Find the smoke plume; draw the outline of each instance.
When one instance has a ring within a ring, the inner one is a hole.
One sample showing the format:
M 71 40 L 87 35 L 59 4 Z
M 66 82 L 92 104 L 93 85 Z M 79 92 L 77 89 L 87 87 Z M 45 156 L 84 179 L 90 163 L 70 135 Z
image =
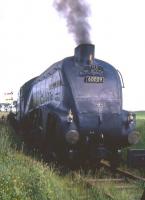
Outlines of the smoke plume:
M 90 36 L 90 25 L 87 19 L 89 17 L 90 13 L 90 9 L 86 2 L 83 1 L 85 0 L 54 0 L 54 6 L 57 11 L 65 18 L 67 23 L 68 31 L 74 35 L 74 38 L 77 44 L 87 43 L 91 43 Z

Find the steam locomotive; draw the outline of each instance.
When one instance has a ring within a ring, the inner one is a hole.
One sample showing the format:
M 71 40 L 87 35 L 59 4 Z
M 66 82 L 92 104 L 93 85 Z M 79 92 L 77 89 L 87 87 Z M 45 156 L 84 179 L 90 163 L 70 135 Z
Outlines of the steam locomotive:
M 90 160 L 94 162 L 103 159 L 107 159 L 113 162 L 113 158 L 117 158 L 118 154 L 122 148 L 137 142 L 138 138 L 135 130 L 136 122 L 134 113 L 129 112 L 122 109 L 122 94 L 123 80 L 121 74 L 111 65 L 103 61 L 94 58 L 94 54 L 95 46 L 92 44 L 82 44 L 75 48 L 75 52 L 74 56 L 65 58 L 51 66 L 39 76 L 32 79 L 27 82 L 20 88 L 19 97 L 17 105 L 17 119 L 20 129 L 23 130 L 25 137 L 36 147 L 41 149 L 48 156 L 53 155 L 57 158 L 67 160 L 71 159 L 73 162 Z

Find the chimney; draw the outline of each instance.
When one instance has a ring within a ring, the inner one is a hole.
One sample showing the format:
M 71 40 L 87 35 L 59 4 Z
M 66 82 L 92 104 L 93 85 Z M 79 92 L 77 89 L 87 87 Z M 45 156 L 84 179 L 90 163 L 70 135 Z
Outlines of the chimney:
M 75 56 L 74 54 L 75 58 L 75 61 L 81 64 L 89 65 L 93 64 L 94 60 L 94 58 L 95 46 L 92 44 L 81 44 L 75 48 Z

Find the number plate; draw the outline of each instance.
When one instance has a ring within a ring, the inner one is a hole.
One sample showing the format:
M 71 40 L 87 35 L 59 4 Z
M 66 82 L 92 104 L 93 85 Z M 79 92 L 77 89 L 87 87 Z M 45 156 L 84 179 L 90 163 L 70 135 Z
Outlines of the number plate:
M 103 83 L 104 81 L 104 77 L 94 76 L 87 76 L 84 78 L 84 82 L 87 83 Z

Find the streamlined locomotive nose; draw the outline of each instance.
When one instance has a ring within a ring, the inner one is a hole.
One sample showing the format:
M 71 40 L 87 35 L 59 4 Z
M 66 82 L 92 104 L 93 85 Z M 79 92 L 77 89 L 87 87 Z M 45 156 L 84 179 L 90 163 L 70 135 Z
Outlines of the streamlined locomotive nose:
M 83 44 L 78 46 L 75 50 L 74 61 L 73 59 L 70 63 L 67 59 L 64 64 L 64 71 L 71 92 L 73 109 L 75 112 L 77 123 L 78 130 L 81 135 L 87 135 L 87 134 L 99 136 L 103 136 L 105 143 L 111 145 L 123 145 L 128 143 L 128 139 L 127 137 L 133 130 L 123 128 L 123 124 L 122 113 L 122 83 L 119 75 L 116 69 L 111 65 L 100 60 L 94 59 L 94 53 L 95 49 L 94 45 L 90 44 Z M 132 120 L 132 116 L 130 116 L 128 120 Z M 131 136 L 128 138 L 133 138 L 133 135 Z
M 61 61 L 54 64 L 39 76 L 29 81 L 22 86 L 20 90 L 20 97 L 17 109 L 17 118 L 22 128 L 27 126 L 27 130 L 34 129 L 30 132 L 40 131 L 41 126 L 41 134 L 33 134 L 34 141 L 42 141 L 41 146 L 44 144 L 54 146 L 51 150 L 62 154 L 67 151 L 72 155 L 73 152 L 82 152 L 82 155 L 89 158 L 91 154 L 96 156 L 97 152 L 102 152 L 104 155 L 104 150 L 105 148 L 110 151 L 114 151 L 126 146 L 137 142 L 137 135 L 134 133 L 135 127 L 134 115 L 122 109 L 122 82 L 116 69 L 108 63 L 94 58 L 95 47 L 91 44 L 82 44 L 75 48 L 75 52 L 74 56 L 66 58 Z M 45 141 L 49 139 L 48 143 Z M 39 135 L 39 139 L 36 138 Z

